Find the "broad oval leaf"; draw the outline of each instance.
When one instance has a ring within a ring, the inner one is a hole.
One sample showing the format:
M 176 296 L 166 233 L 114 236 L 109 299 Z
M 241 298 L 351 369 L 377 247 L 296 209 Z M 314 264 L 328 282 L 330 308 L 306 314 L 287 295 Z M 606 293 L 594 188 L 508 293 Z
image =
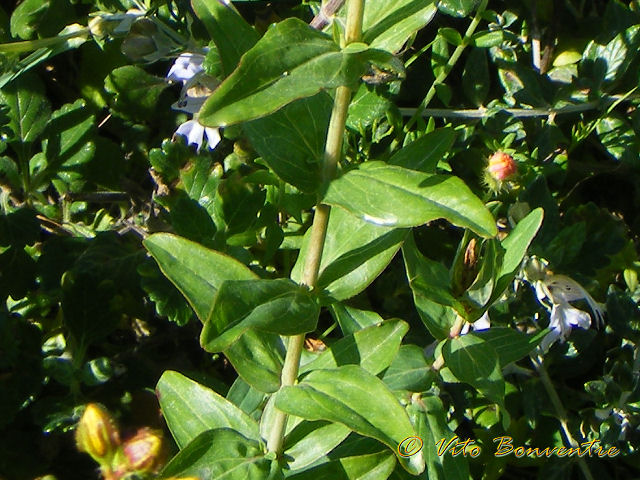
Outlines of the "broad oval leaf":
M 248 480 L 267 479 L 272 468 L 272 461 L 265 458 L 258 442 L 246 438 L 239 432 L 231 429 L 220 428 L 204 432 L 197 437 L 167 464 L 161 473 L 161 478 L 165 479 L 181 477 L 192 477 L 210 480 Z
M 402 345 L 393 361 L 382 377 L 383 381 L 393 390 L 408 390 L 414 392 L 427 391 L 434 379 L 434 374 L 430 364 L 426 360 L 423 348 L 413 345 Z
M 332 369 L 313 371 L 297 385 L 282 387 L 276 395 L 276 407 L 284 412 L 310 420 L 326 420 L 343 424 L 359 434 L 377 439 L 389 447 L 392 451 L 397 452 L 398 444 L 410 436 L 415 436 L 415 432 L 404 409 L 393 394 L 380 379 L 358 366 L 348 365 Z M 421 451 L 409 458 L 401 457 L 397 458 L 406 470 L 417 475 L 424 470 L 424 460 Z
M 383 322 L 379 325 L 371 326 L 358 331 L 351 335 L 345 336 L 319 355 L 316 359 L 306 364 L 300 368 L 300 374 L 319 369 L 333 368 L 344 365 L 359 365 L 367 371 L 375 375 L 379 373 L 389 366 L 398 352 L 402 339 L 409 329 L 408 324 L 402 320 L 392 319 Z
M 166 371 L 159 380 L 156 389 L 163 415 L 174 438 L 179 447 L 183 449 L 199 435 L 208 430 L 219 428 L 228 428 L 241 432 L 248 437 L 255 440 L 260 438 L 258 424 L 245 413 L 229 401 L 212 390 L 174 371 Z
M 406 230 L 374 225 L 341 209 L 333 209 L 330 215 L 317 284 L 318 288 L 324 289 L 333 298 L 340 300 L 352 297 L 365 289 L 386 267 L 399 249 L 407 234 Z M 299 257 L 292 271 L 291 278 L 300 283 L 308 250 L 311 233 L 310 228 L 305 235 Z
M 314 95 L 323 89 L 329 89 L 344 85 L 354 86 L 367 71 L 370 63 L 375 63 L 393 71 L 402 72 L 402 64 L 389 53 L 379 50 L 349 46 L 342 51 L 328 36 L 314 29 L 299 19 L 289 18 L 273 26 L 256 45 L 243 56 L 238 67 L 213 93 L 203 105 L 198 115 L 199 121 L 206 126 L 225 126 L 262 117 L 295 100 Z
M 329 205 L 341 207 L 364 220 L 381 226 L 408 227 L 418 226 L 442 217 L 457 226 L 468 228 L 485 237 L 495 236 L 497 232 L 494 218 L 481 201 L 469 189 L 461 179 L 453 176 L 427 174 L 377 161 L 363 163 L 358 169 L 351 170 L 330 184 L 323 201 Z
M 542 340 L 549 332 L 545 329 L 533 335 L 528 335 L 508 327 L 491 327 L 490 329 L 474 332 L 469 334 L 477 337 L 483 340 L 493 348 L 497 354 L 500 366 L 505 366 L 510 363 L 517 361 L 529 354 Z
M 225 280 L 248 280 L 258 278 L 250 269 L 236 260 L 222 253 L 208 249 L 194 242 L 172 234 L 164 233 L 159 233 L 148 236 L 143 242 L 146 248 L 156 261 L 164 275 L 180 290 L 194 310 L 199 319 L 204 322 L 208 317 L 212 308 L 216 293 Z
M 640 44 L 640 25 L 634 25 L 624 31 L 619 33 L 610 41 L 606 45 L 601 44 L 594 40 L 589 43 L 585 49 L 580 64 L 580 69 L 583 74 L 587 74 L 595 81 L 599 83 L 610 83 L 615 81 L 622 77 L 631 63 L 637 55 Z
M 209 318 L 205 323 L 201 335 L 201 344 L 206 351 L 217 352 L 227 349 L 247 330 L 252 329 L 283 335 L 294 335 L 314 331 L 319 313 L 319 306 L 315 299 L 307 289 L 287 279 L 269 280 L 227 281 L 223 283 L 218 292 Z

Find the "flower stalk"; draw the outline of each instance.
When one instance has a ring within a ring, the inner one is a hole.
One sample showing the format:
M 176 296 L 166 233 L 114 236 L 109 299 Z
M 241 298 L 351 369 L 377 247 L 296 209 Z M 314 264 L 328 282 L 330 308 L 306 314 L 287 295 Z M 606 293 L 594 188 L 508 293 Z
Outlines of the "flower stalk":
M 335 98 L 329 125 L 323 162 L 323 179 L 325 184 L 331 181 L 335 176 L 339 160 L 341 156 L 347 115 L 352 92 L 350 88 L 342 86 L 336 89 Z M 312 289 L 316 286 L 327 230 L 330 212 L 330 207 L 319 200 L 316 206 L 308 251 L 304 266 L 302 283 Z M 289 338 L 285 359 L 281 376 L 281 387 L 293 385 L 297 379 L 301 354 L 304 342 L 305 336 L 301 334 Z M 348 0 L 346 25 L 344 43 L 347 45 L 361 40 L 364 5 L 364 0 Z M 267 444 L 268 451 L 280 457 L 282 452 L 287 419 L 287 414 L 277 410 L 272 423 Z

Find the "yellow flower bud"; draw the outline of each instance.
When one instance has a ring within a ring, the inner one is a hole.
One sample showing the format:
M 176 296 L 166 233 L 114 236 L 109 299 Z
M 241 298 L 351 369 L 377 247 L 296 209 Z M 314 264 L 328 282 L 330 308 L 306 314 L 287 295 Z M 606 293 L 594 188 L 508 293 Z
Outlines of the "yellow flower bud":
M 110 462 L 112 457 L 120 443 L 119 433 L 109 413 L 102 406 L 92 403 L 86 406 L 84 413 L 78 424 L 75 435 L 78 450 L 88 453 L 95 460 L 102 465 Z
M 146 473 L 158 471 L 163 465 L 166 458 L 166 453 L 161 432 L 147 428 L 142 428 L 137 432 L 135 436 L 124 442 L 122 450 L 126 461 L 126 469 L 130 472 Z

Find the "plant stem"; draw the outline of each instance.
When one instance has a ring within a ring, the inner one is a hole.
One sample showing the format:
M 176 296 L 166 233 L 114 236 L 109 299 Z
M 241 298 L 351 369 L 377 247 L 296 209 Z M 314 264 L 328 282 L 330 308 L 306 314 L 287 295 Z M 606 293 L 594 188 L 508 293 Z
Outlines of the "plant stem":
M 327 137 L 323 162 L 323 179 L 326 184 L 334 178 L 342 151 L 346 121 L 352 91 L 346 87 L 337 87 Z M 309 244 L 303 272 L 302 284 L 314 289 L 317 282 L 327 230 L 330 212 L 330 207 L 319 201 L 316 206 Z M 281 387 L 293 385 L 297 378 L 301 354 L 304 342 L 305 336 L 301 334 L 289 338 L 287 349 L 281 376 Z M 362 23 L 364 7 L 364 0 L 348 0 L 348 6 L 345 36 L 345 44 L 359 41 L 361 37 Z M 276 410 L 267 441 L 267 449 L 280 457 L 282 453 L 286 424 L 288 417 L 286 413 Z
M 72 38 L 87 36 L 90 33 L 88 28 L 83 28 L 76 31 L 53 37 L 34 40 L 19 41 L 0 44 L 0 53 L 21 53 L 38 49 L 61 43 Z
M 406 135 L 421 115 L 436 94 L 436 87 L 443 83 L 457 62 L 469 42 L 470 37 L 472 36 L 480 22 L 482 14 L 487 6 L 488 0 L 482 0 L 464 36 L 461 44 L 457 46 L 441 73 L 437 76 L 426 95 L 414 114 L 407 123 L 403 130 Z
M 544 366 L 542 357 L 538 352 L 531 355 L 532 362 L 538 373 L 539 377 L 549 396 L 552 404 L 556 412 L 557 418 L 560 422 L 561 428 L 566 439 L 572 448 L 577 448 L 579 444 L 572 435 L 569 429 L 567 421 L 568 416 L 560 398 Z M 584 476 L 588 480 L 594 480 L 584 458 L 578 458 L 577 462 Z

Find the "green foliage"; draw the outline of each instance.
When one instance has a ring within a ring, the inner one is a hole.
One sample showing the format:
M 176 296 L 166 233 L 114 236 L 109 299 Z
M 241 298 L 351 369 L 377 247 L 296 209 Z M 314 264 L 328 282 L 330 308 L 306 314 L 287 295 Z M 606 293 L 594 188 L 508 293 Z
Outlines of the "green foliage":
M 639 97 L 640 5 L 638 1 L 346 0 L 345 5 L 324 1 L 193 0 L 189 2 L 25 0 L 0 12 L 0 428 L 0 475 L 7 478 L 95 478 L 97 469 L 77 448 L 71 435 L 87 403 L 101 403 L 116 415 L 124 444 L 140 428 L 164 429 L 169 444 L 164 469 L 138 478 L 301 479 L 411 479 L 638 477 L 640 290 L 637 240 L 640 235 L 640 130 Z M 494 456 L 498 438 L 512 438 L 513 445 L 543 449 L 593 441 L 621 455 L 571 457 Z M 104 479 L 131 478 L 101 469 Z M 363 6 L 361 27 L 356 20 L 356 6 Z

